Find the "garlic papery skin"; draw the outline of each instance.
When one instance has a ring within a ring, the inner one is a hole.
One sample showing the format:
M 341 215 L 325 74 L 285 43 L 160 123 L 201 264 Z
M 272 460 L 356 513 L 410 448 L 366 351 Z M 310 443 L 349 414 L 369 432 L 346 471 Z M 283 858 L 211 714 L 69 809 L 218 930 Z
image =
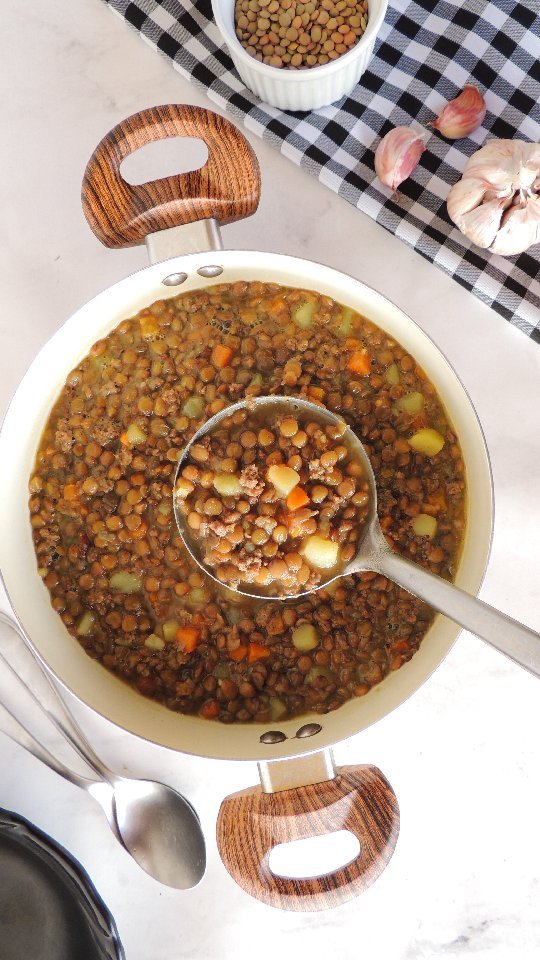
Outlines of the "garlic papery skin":
M 486 103 L 480 91 L 473 85 L 467 84 L 457 98 L 449 102 L 431 125 L 440 132 L 443 137 L 453 140 L 467 136 L 481 125 L 486 113 Z
M 540 199 L 528 201 L 524 207 L 515 206 L 508 210 L 503 218 L 503 222 L 490 248 L 492 252 L 508 256 L 519 254 L 529 247 L 540 242 Z
M 418 164 L 421 155 L 425 148 L 424 135 L 410 127 L 400 126 L 393 129 L 383 137 L 375 151 L 375 171 L 380 180 L 394 191 L 411 174 Z
M 479 246 L 501 255 L 512 256 L 522 252 L 532 245 L 540 242 L 540 145 L 510 140 L 492 140 L 474 154 L 467 162 L 461 180 L 453 186 L 448 195 L 447 206 L 449 216 L 463 234 Z

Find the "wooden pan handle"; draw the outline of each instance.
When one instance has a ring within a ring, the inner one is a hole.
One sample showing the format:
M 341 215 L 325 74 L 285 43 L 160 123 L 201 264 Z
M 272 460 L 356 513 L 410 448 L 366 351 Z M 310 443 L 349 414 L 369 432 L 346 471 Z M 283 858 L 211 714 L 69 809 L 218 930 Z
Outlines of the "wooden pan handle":
M 260 177 L 258 161 L 248 141 L 231 122 L 212 112 L 195 106 L 181 105 L 165 105 L 147 109 L 133 115 L 114 127 L 98 144 L 85 170 L 82 189 L 82 204 L 87 221 L 99 240 L 107 247 L 131 246 L 141 242 L 150 233 L 203 219 L 214 218 L 223 224 L 247 217 L 257 210 L 260 193 Z M 209 156 L 206 164 L 198 170 L 134 186 L 127 183 L 120 174 L 120 165 L 129 154 L 150 142 L 176 136 L 199 138 L 207 144 Z
M 381 771 L 371 765 L 341 767 L 335 779 L 313 785 L 272 793 L 264 793 L 259 786 L 240 792 L 225 799 L 220 808 L 217 824 L 217 842 L 222 861 L 232 877 L 247 893 L 271 906 L 293 911 L 314 911 L 332 908 L 355 897 L 369 887 L 387 866 L 396 845 L 399 829 L 399 810 L 395 793 Z M 347 830 L 356 835 L 360 843 L 360 852 L 352 862 L 333 873 L 321 877 L 305 879 L 290 879 L 274 875 L 269 868 L 270 851 L 278 844 L 341 830 Z

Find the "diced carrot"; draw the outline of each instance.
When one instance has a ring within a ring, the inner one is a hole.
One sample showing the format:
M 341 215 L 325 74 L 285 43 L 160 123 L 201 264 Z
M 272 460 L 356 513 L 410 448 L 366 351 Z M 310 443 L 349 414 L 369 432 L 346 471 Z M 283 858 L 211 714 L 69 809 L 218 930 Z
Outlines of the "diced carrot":
M 371 362 L 366 350 L 362 349 L 363 350 L 355 350 L 350 357 L 347 366 L 349 371 L 361 375 L 369 375 L 371 368 Z
M 214 365 L 221 369 L 229 365 L 233 356 L 233 351 L 230 347 L 218 344 L 213 348 L 211 358 Z
M 208 700 L 201 707 L 199 712 L 201 716 L 207 719 L 214 719 L 218 716 L 220 709 L 218 703 L 214 700 Z
M 236 649 L 228 651 L 228 654 L 230 658 L 237 662 L 243 660 L 248 652 L 248 648 L 247 645 L 239 645 Z
M 63 495 L 64 499 L 69 501 L 77 499 L 78 493 L 76 484 L 67 484 L 64 486 Z
M 192 627 L 179 627 L 176 633 L 176 637 L 175 638 L 176 642 L 180 644 L 185 652 L 190 653 L 195 649 L 199 641 L 200 637 L 199 631 Z
M 392 649 L 392 653 L 406 653 L 409 649 L 409 644 L 407 640 L 402 639 L 393 644 Z
M 248 662 L 252 663 L 260 659 L 267 658 L 270 654 L 270 649 L 267 647 L 257 643 L 250 643 L 248 653 Z
M 296 486 L 289 494 L 286 500 L 286 504 L 289 511 L 293 511 L 305 505 L 309 502 L 309 498 L 303 488 Z
M 120 436 L 120 441 L 122 445 L 127 446 L 131 446 L 129 439 L 126 432 L 122 432 Z

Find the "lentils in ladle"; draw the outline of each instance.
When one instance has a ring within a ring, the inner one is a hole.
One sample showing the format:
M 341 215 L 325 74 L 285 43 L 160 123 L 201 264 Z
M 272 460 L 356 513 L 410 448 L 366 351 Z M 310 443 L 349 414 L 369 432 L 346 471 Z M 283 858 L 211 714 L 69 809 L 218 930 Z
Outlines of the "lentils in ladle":
M 270 413 L 239 408 L 191 446 L 175 485 L 176 508 L 195 555 L 224 583 L 264 596 L 291 596 L 308 591 L 330 581 L 354 557 L 369 508 L 369 488 L 364 469 L 344 443 L 345 421 L 334 424 L 317 422 L 311 417 L 300 417 L 298 411 L 286 412 L 278 404 Z
M 235 24 L 236 34 L 245 50 L 256 59 L 271 66 L 290 69 L 309 68 L 326 64 L 346 53 L 355 46 L 367 27 L 368 17 L 368 1 L 354 2 L 347 0 L 308 0 L 304 3 L 293 0 L 235 0 Z

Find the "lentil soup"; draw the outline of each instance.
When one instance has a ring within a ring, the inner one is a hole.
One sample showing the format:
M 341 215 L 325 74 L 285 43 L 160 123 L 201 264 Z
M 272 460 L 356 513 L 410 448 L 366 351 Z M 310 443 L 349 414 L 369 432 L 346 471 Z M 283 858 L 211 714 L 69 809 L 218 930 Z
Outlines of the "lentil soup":
M 226 723 L 285 719 L 309 712 L 327 713 L 354 696 L 361 696 L 414 655 L 434 616 L 430 608 L 378 574 L 362 573 L 304 597 L 282 603 L 248 600 L 205 577 L 186 552 L 174 522 L 172 494 L 176 465 L 184 445 L 207 418 L 242 397 L 273 393 L 306 396 L 339 414 L 356 431 L 370 457 L 377 479 L 379 516 L 386 536 L 395 549 L 448 579 L 454 577 L 464 526 L 465 481 L 462 454 L 434 387 L 409 354 L 387 334 L 350 309 L 321 294 L 257 282 L 213 286 L 160 301 L 127 320 L 99 342 L 71 373 L 47 422 L 30 482 L 30 513 L 38 567 L 57 613 L 88 654 L 143 693 L 182 713 L 194 713 Z

